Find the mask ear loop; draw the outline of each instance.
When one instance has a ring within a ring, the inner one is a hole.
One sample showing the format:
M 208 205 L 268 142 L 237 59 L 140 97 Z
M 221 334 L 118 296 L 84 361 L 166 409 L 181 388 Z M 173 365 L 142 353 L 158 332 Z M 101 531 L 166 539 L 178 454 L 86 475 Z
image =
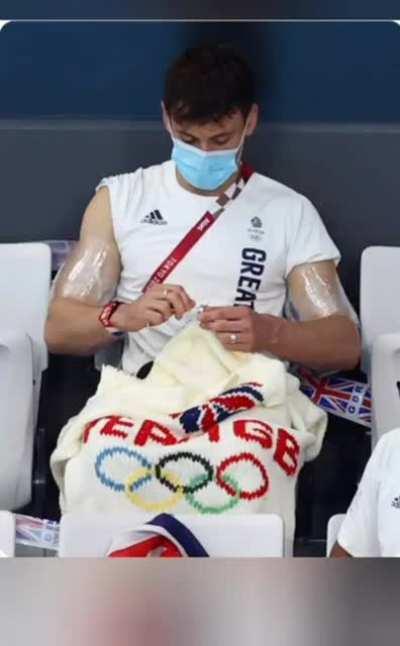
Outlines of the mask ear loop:
M 242 159 L 245 141 L 249 119 L 250 111 L 246 118 L 245 124 L 243 129 L 240 141 L 237 149 L 236 160 L 239 170 L 240 168 L 242 163 Z

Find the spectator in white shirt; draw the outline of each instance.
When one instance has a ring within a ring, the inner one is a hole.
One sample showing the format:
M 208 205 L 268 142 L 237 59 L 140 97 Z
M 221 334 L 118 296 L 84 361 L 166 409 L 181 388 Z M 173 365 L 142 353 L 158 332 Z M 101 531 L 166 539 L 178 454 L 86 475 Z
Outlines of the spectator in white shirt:
M 346 557 L 400 557 L 400 428 L 385 434 L 378 442 L 368 462 L 356 493 L 341 526 L 336 543 L 333 548 L 330 556 L 335 558 Z

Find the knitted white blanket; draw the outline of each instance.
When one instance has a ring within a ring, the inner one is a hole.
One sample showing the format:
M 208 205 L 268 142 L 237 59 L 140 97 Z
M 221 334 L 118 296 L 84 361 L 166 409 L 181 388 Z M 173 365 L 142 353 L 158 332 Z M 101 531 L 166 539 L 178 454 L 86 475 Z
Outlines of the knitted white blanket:
M 51 459 L 51 468 L 60 490 L 61 512 L 84 510 L 107 512 L 134 508 L 151 512 L 219 514 L 226 513 L 278 513 L 284 518 L 287 541 L 291 543 L 294 531 L 296 479 L 304 461 L 313 459 L 319 453 L 327 423 L 326 414 L 310 402 L 299 390 L 299 381 L 286 372 L 283 362 L 262 355 L 226 351 L 213 334 L 193 324 L 167 344 L 146 380 L 140 380 L 110 367 L 105 367 L 96 393 L 77 416 L 71 419 L 63 429 Z

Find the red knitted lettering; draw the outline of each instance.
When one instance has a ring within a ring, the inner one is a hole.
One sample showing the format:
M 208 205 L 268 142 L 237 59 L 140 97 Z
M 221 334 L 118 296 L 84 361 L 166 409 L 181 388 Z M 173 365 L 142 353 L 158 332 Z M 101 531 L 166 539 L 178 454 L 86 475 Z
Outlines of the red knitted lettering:
M 279 428 L 278 431 L 278 439 L 274 457 L 274 459 L 285 472 L 289 476 L 295 474 L 298 466 L 298 460 L 300 452 L 300 448 L 299 445 L 294 437 L 284 429 Z
M 102 419 L 107 420 L 111 418 L 99 418 L 94 420 L 93 420 L 86 425 L 84 429 L 83 438 L 83 442 L 86 443 L 88 442 L 90 433 L 94 426 Z
M 108 426 L 110 420 L 119 419 L 111 416 L 104 416 L 106 417 L 94 419 L 86 425 L 84 430 L 83 437 L 83 442 L 86 443 L 88 442 L 90 434 L 93 428 L 100 422 L 102 422 L 103 427 L 99 434 L 109 434 L 107 433 L 103 433 L 104 428 Z
M 145 420 L 139 430 L 134 442 L 136 445 L 143 446 L 150 440 L 152 440 L 159 444 L 166 445 L 178 444 L 178 440 L 168 428 L 152 420 Z
M 117 427 L 133 428 L 134 422 L 125 418 L 118 416 L 112 416 L 114 417 L 106 418 L 108 421 L 105 425 L 100 432 L 100 435 L 119 437 L 120 438 L 125 439 L 128 437 L 128 433 Z
M 271 426 L 266 423 L 259 420 L 238 420 L 233 423 L 233 430 L 236 436 L 249 441 L 253 440 L 259 443 L 263 448 L 268 449 L 272 447 L 273 430 Z

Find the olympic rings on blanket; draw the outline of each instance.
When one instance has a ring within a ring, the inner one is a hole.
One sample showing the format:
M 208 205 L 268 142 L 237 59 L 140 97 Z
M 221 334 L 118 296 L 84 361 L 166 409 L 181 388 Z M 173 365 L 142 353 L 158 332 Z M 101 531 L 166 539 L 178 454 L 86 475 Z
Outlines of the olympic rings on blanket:
M 169 479 L 174 485 L 175 489 L 175 493 L 165 500 L 160 502 L 145 502 L 137 492 L 133 491 L 135 489 L 140 489 L 140 485 L 144 484 L 149 479 L 152 477 L 152 469 L 146 468 L 139 468 L 128 477 L 125 487 L 125 492 L 128 498 L 137 506 L 149 512 L 157 512 L 166 511 L 174 507 L 184 495 L 181 483 L 178 477 L 172 473 L 168 472 L 167 473 Z
M 95 472 L 102 484 L 116 491 L 125 491 L 125 485 L 123 482 L 119 483 L 114 480 L 101 471 L 102 464 L 108 457 L 111 458 L 116 454 L 125 455 L 130 458 L 131 457 L 135 458 L 139 463 L 143 467 L 151 468 L 151 463 L 143 456 L 136 451 L 123 447 L 117 446 L 115 447 L 107 448 L 101 451 L 98 455 L 95 464 Z
M 133 504 L 147 511 L 157 512 L 170 510 L 184 498 L 194 509 L 203 514 L 216 514 L 225 512 L 236 506 L 242 500 L 248 501 L 263 497 L 269 489 L 269 480 L 267 472 L 261 461 L 249 451 L 232 455 L 225 459 L 214 468 L 207 458 L 201 455 L 187 451 L 181 451 L 165 455 L 159 459 L 155 465 L 137 451 L 124 447 L 117 446 L 103 449 L 98 455 L 95 462 L 95 473 L 103 485 L 117 492 L 123 492 Z M 225 472 L 230 468 L 243 462 L 247 462 L 256 467 L 261 477 L 261 484 L 256 490 L 248 490 L 241 488 L 236 478 Z M 137 463 L 137 467 L 126 477 L 125 482 L 116 480 L 106 473 L 106 467 L 115 456 L 126 456 L 129 460 L 133 459 Z M 229 497 L 228 501 L 219 505 L 209 505 L 205 502 L 200 502 L 194 495 L 199 491 L 207 487 L 212 482 L 225 492 Z M 154 478 L 173 493 L 163 501 L 146 500 L 139 491 Z M 189 482 L 185 483 L 177 473 L 171 470 L 171 463 L 176 464 L 183 460 L 192 462 L 194 466 L 198 465 L 203 468 L 203 473 L 191 475 Z
M 232 486 L 236 489 L 236 493 L 235 497 L 233 497 L 226 503 L 219 506 L 204 505 L 197 500 L 195 500 L 193 493 L 188 493 L 186 497 L 191 506 L 195 509 L 201 513 L 206 514 L 215 514 L 222 513 L 228 511 L 237 505 L 240 501 L 240 490 L 237 481 L 229 476 L 225 476 L 225 480 Z M 192 485 L 196 485 L 196 481 L 199 477 L 195 477 L 191 482 Z
M 236 494 L 236 491 L 227 482 L 227 477 L 222 475 L 228 467 L 233 464 L 237 464 L 242 461 L 248 461 L 255 465 L 258 468 L 263 479 L 263 484 L 255 491 L 251 492 L 245 491 L 241 491 L 240 498 L 248 500 L 256 499 L 265 495 L 269 487 L 269 479 L 264 465 L 251 453 L 242 453 L 237 455 L 231 456 L 223 461 L 218 467 L 216 475 L 216 480 L 220 487 L 232 496 Z
M 200 464 L 204 467 L 205 471 L 204 476 L 198 476 L 195 478 L 196 482 L 194 485 L 189 483 L 189 485 L 183 486 L 182 490 L 184 494 L 192 494 L 204 487 L 213 480 L 213 468 L 208 460 L 200 455 L 187 452 L 178 452 L 178 453 L 167 455 L 160 459 L 155 468 L 155 474 L 160 483 L 163 484 L 173 491 L 178 490 L 175 484 L 170 482 L 165 476 L 162 471 L 165 464 L 171 461 L 177 462 L 181 458 L 187 459 Z

